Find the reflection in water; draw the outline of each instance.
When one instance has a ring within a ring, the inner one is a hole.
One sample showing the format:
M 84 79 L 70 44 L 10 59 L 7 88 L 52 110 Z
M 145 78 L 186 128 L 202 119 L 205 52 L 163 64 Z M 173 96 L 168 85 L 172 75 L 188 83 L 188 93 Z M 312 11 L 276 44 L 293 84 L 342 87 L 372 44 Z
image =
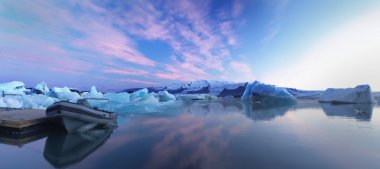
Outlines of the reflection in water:
M 47 133 L 44 129 L 43 131 L 39 131 L 37 134 L 36 132 L 20 135 L 15 135 L 0 133 L 0 143 L 10 145 L 21 147 L 27 144 L 41 139 L 46 137 L 47 135 Z
M 240 103 L 243 105 L 244 112 L 246 115 L 248 117 L 255 121 L 258 120 L 270 120 L 276 117 L 285 115 L 288 110 L 295 104 L 291 102 L 278 102 L 277 104 L 273 105 L 264 105 L 259 103 L 249 102 L 244 101 L 244 102 Z
M 241 112 L 242 108 L 242 106 L 240 102 L 240 99 L 233 99 L 235 100 L 221 101 L 199 101 L 194 103 L 188 108 L 187 112 L 193 115 L 203 115 L 201 116 L 214 115 L 231 113 Z
M 44 155 L 45 159 L 51 163 L 55 167 L 59 168 L 66 167 L 81 161 L 87 157 L 90 154 L 103 145 L 110 136 L 114 128 L 108 128 L 106 129 L 96 129 L 92 130 L 82 133 L 67 133 L 63 131 L 54 131 L 50 132 L 46 141 L 44 151 Z
M 223 114 L 240 112 L 244 111 L 247 117 L 255 121 L 258 120 L 270 120 L 276 117 L 285 115 L 290 108 L 294 107 L 295 103 L 293 102 L 277 102 L 274 104 L 264 104 L 252 102 L 248 101 L 241 102 L 239 98 L 235 100 L 222 101 L 212 102 L 197 102 L 193 104 L 193 105 L 189 107 L 188 112 L 193 115 L 200 115 L 204 116 L 213 115 L 223 115 Z
M 372 113 L 374 105 L 370 104 L 341 104 L 337 105 L 326 103 L 321 103 L 323 110 L 327 116 L 339 116 L 351 118 L 354 118 L 360 121 L 370 121 L 372 116 Z
M 187 109 L 173 114 L 164 112 L 160 113 L 128 114 L 119 117 L 120 122 L 117 130 L 97 130 L 82 134 L 69 134 L 52 131 L 45 143 L 41 141 L 18 148 L 5 145 L 0 147 L 0 157 L 2 159 L 1 168 L 40 168 L 65 167 L 72 169 L 132 168 L 136 169 L 179 168 L 233 169 L 268 168 L 274 169 L 289 168 L 328 169 L 345 168 L 379 169 L 380 153 L 380 130 L 379 119 L 375 112 L 380 112 L 380 108 L 375 108 L 371 118 L 372 107 L 362 105 L 323 105 L 324 112 L 316 102 L 308 101 L 295 106 L 289 105 L 264 106 L 259 104 L 253 104 L 241 103 L 239 99 L 207 102 L 197 101 Z M 354 120 L 339 120 L 348 117 L 353 117 L 359 119 L 371 119 L 373 123 L 365 123 Z M 328 119 L 329 115 L 338 115 L 338 118 Z M 258 120 L 268 120 L 264 122 L 252 122 Z M 10 159 L 16 159 L 20 159 L 14 162 Z M 362 115 L 358 115 L 352 112 L 357 112 Z M 287 113 L 288 109 L 293 111 Z M 41 155 L 42 151 L 45 158 Z

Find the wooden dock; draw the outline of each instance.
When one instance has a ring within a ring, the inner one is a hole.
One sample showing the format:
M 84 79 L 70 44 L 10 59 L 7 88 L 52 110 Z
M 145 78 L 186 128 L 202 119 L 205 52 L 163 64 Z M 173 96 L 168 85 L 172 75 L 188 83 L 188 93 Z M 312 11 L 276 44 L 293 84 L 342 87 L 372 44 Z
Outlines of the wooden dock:
M 31 109 L 18 109 L 20 110 L 0 111 L 0 133 L 4 134 L 17 135 L 24 135 L 24 134 L 36 132 L 36 131 L 46 127 L 47 122 L 48 124 L 48 119 L 46 116 L 45 110 Z

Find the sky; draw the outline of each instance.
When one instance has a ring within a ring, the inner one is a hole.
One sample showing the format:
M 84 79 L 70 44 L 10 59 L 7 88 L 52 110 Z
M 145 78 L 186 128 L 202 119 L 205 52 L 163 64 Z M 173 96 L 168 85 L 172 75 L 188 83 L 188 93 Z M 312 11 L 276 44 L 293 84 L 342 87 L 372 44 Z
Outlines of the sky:
M 44 80 L 50 86 L 65 86 L 86 89 L 93 85 L 100 89 L 107 90 L 123 89 L 133 87 L 160 86 L 181 81 L 189 81 L 205 79 L 214 80 L 244 82 L 257 80 L 274 85 L 304 89 L 325 89 L 329 87 L 353 87 L 359 84 L 370 84 L 373 90 L 380 90 L 380 0 L 307 0 L 131 0 L 127 1 L 103 0 L 0 0 L 0 82 L 23 81 L 30 87 Z

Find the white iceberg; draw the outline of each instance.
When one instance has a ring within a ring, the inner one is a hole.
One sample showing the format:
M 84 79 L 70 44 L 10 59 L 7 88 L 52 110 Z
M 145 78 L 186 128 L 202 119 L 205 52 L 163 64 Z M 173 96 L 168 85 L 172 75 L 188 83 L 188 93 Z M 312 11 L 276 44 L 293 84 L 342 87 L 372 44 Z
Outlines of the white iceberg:
M 145 113 L 162 112 L 175 102 L 176 101 L 171 100 L 164 102 L 159 102 L 158 98 L 154 97 L 155 96 L 151 93 L 145 94 L 143 93 L 139 93 L 142 94 L 138 97 L 134 97 L 130 102 L 124 103 L 117 102 L 113 102 L 112 107 L 113 107 L 113 111 L 120 113 Z
M 103 98 L 107 99 L 114 102 L 119 102 L 124 103 L 129 102 L 130 94 L 126 92 L 121 92 L 119 93 L 107 93 L 103 95 Z
M 13 82 L 4 83 L 0 84 L 0 94 L 19 94 L 24 95 L 27 90 L 24 83 L 19 81 L 11 81 Z
M 322 95 L 319 100 L 320 102 L 329 103 L 343 103 L 349 104 L 353 103 L 360 104 L 370 104 L 375 102 L 374 98 L 372 94 L 371 89 L 369 85 L 359 85 L 354 88 L 338 89 L 334 88 L 330 88 L 325 91 Z
M 26 95 L 22 97 L 22 102 L 23 108 L 41 109 L 45 109 L 49 106 L 53 104 L 55 102 L 59 101 L 59 99 L 50 97 L 45 95 L 39 94 L 35 94 L 33 95 Z
M 248 84 L 241 99 L 243 101 L 251 100 L 263 102 L 275 102 L 279 101 L 280 102 L 285 101 L 285 102 L 289 101 L 291 102 L 296 101 L 296 98 L 291 94 L 284 88 L 276 87 L 272 85 L 265 84 L 257 81 L 256 81 L 251 84 Z
M 168 92 L 166 91 L 159 91 L 158 93 L 158 97 L 160 102 L 166 102 L 164 101 L 174 100 L 175 102 L 176 98 L 176 97 Z
M 186 100 L 177 100 L 175 96 L 166 91 L 162 91 L 158 93 L 148 93 L 148 89 L 145 88 L 134 92 L 131 94 L 125 92 L 119 93 L 108 93 L 104 94 L 97 91 L 95 86 L 92 86 L 90 91 L 80 94 L 66 87 L 61 88 L 55 87 L 50 90 L 44 82 L 37 84 L 33 90 L 38 92 L 28 92 L 23 82 L 11 82 L 9 83 L 1 84 L 0 89 L 6 94 L 4 97 L 0 97 L 0 107 L 13 108 L 21 108 L 44 109 L 58 101 L 65 101 L 76 102 L 80 99 L 91 99 L 87 100 L 90 106 L 96 107 L 105 110 L 121 113 L 145 113 L 162 112 L 175 111 L 179 108 L 181 108 L 185 105 L 189 105 L 190 102 Z M 201 95 L 197 95 L 197 99 L 211 99 L 216 96 Z M 15 95 L 7 95 L 8 94 L 17 94 Z M 92 97 L 95 100 L 91 100 Z M 104 99 L 108 99 L 110 102 Z
M 103 98 L 103 93 L 97 91 L 95 86 L 92 86 L 90 90 L 90 92 L 84 92 L 82 95 L 83 98 Z
M 23 106 L 22 102 L 20 100 L 13 97 L 5 96 L 7 97 L 0 97 L 0 107 L 5 108 L 22 108 Z
M 39 91 L 43 94 L 48 94 L 49 93 L 49 89 L 46 83 L 44 82 L 40 82 L 42 83 L 37 84 L 35 88 L 34 89 Z
M 183 105 L 183 101 L 176 101 L 176 97 L 167 92 L 161 92 L 157 94 L 153 93 L 148 93 L 148 89 L 145 88 L 134 92 L 131 95 L 125 92 L 117 93 L 108 93 L 103 95 L 103 98 L 110 100 L 111 106 L 109 107 L 105 104 L 97 104 L 96 106 L 99 108 L 119 113 L 147 113 L 166 112 L 177 108 Z
M 56 98 L 60 99 L 58 100 L 66 101 L 77 102 L 78 99 L 81 99 L 81 97 L 78 93 L 74 92 L 70 92 L 72 91 L 67 87 L 60 88 L 56 87 L 54 87 L 50 92 L 50 96 Z
M 55 102 L 59 101 L 58 99 L 49 97 L 49 96 L 44 95 L 40 94 L 35 94 L 31 95 L 14 95 L 10 96 L 10 95 L 4 97 L 0 97 L 0 107 L 15 108 L 24 108 L 41 109 L 45 109 L 49 106 L 53 104 Z
M 129 98 L 131 102 L 132 101 L 138 100 L 140 99 L 148 94 L 148 89 L 144 88 L 142 89 L 141 89 L 132 93 Z

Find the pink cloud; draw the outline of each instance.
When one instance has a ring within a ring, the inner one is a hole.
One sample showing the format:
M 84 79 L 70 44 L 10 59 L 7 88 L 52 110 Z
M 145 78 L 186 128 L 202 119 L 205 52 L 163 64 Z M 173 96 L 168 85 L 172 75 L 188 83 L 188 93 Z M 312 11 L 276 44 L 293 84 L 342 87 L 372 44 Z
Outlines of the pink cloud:
M 130 70 L 114 69 L 104 69 L 103 72 L 117 74 L 127 75 L 142 76 L 147 76 L 149 73 L 145 71 L 136 69 L 134 70 Z
M 243 3 L 239 0 L 234 0 L 232 8 L 232 15 L 233 17 L 237 17 L 240 16 L 243 11 L 244 8 Z
M 82 72 L 80 72 L 72 70 L 60 68 L 49 67 L 45 69 L 47 69 L 47 70 L 60 73 L 70 75 L 79 75 L 84 73 Z
M 133 79 L 127 79 L 123 78 L 125 79 L 119 79 L 119 81 L 124 82 L 133 83 L 145 85 L 151 86 L 155 86 L 160 85 L 159 83 L 146 81 L 139 80 Z

